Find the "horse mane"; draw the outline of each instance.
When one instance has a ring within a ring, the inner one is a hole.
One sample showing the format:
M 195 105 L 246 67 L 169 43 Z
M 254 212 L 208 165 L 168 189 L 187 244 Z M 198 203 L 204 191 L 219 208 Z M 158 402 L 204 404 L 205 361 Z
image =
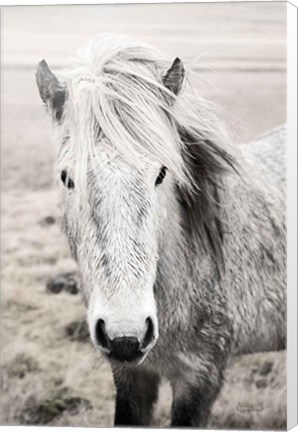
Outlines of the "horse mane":
M 69 95 L 65 112 L 66 129 L 70 124 L 75 136 L 70 141 L 74 151 L 65 150 L 63 160 L 75 154 L 77 163 L 76 178 L 75 182 L 82 181 L 82 165 L 87 169 L 88 160 L 98 154 L 95 137 L 112 147 L 126 159 L 129 163 L 138 167 L 140 158 L 150 157 L 166 166 L 174 177 L 176 186 L 176 196 L 181 205 L 183 225 L 219 262 L 223 256 L 223 227 L 221 207 L 223 176 L 232 169 L 236 170 L 236 160 L 229 149 L 229 139 L 223 127 L 217 120 L 214 107 L 194 91 L 188 78 L 181 94 L 176 96 L 163 85 L 162 78 L 173 61 L 151 47 L 136 43 L 124 37 L 106 35 L 92 41 L 85 49 L 79 52 L 76 68 L 67 74 Z M 62 135 L 68 135 L 68 130 L 62 130 Z
M 185 143 L 183 157 L 190 171 L 191 179 L 195 186 L 191 189 L 184 186 L 176 184 L 176 192 L 178 201 L 181 206 L 181 210 L 184 227 L 189 233 L 195 244 L 199 243 L 204 248 L 206 252 L 210 252 L 219 270 L 224 264 L 224 254 L 223 254 L 225 214 L 222 210 L 222 201 L 224 186 L 222 178 L 232 170 L 237 171 L 235 159 L 225 150 L 220 147 L 213 141 L 201 135 L 191 134 L 186 130 L 181 130 L 181 140 Z

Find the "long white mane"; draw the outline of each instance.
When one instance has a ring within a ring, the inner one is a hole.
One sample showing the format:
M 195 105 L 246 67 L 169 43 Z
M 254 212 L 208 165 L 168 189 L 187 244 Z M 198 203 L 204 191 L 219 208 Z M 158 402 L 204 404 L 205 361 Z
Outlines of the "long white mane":
M 76 58 L 76 66 L 71 70 L 65 71 L 64 75 L 67 85 L 68 95 L 64 113 L 65 118 L 62 131 L 63 139 L 70 137 L 61 159 L 65 165 L 67 158 L 76 158 L 76 179 L 80 178 L 87 168 L 88 161 L 98 156 L 98 144 L 111 147 L 129 163 L 137 167 L 140 165 L 140 157 L 153 159 L 167 166 L 179 184 L 191 187 L 191 177 L 182 154 L 184 143 L 178 130 L 184 130 L 191 135 L 217 142 L 225 143 L 226 139 L 225 132 L 216 122 L 209 104 L 195 93 L 187 78 L 182 94 L 177 97 L 163 85 L 162 78 L 173 61 L 149 46 L 137 43 L 126 37 L 106 35 L 95 39 L 86 47 L 78 52 Z

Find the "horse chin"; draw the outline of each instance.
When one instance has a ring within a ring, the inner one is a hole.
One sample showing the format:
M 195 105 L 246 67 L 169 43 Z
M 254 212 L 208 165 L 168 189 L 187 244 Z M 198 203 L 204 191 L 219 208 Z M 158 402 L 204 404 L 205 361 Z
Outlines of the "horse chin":
M 106 361 L 112 365 L 121 365 L 125 367 L 135 367 L 140 365 L 143 363 L 149 352 L 149 351 L 144 353 L 140 351 L 138 357 L 132 360 L 119 359 L 115 358 L 110 354 L 104 353 L 106 352 L 101 351 L 102 356 Z

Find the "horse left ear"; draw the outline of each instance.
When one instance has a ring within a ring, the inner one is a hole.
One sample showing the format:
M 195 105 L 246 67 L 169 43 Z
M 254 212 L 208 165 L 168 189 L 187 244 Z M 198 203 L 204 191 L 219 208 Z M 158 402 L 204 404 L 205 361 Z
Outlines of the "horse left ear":
M 182 61 L 177 57 L 174 61 L 172 65 L 163 78 L 163 83 L 168 90 L 172 91 L 175 95 L 179 94 L 182 88 L 184 80 L 185 74 L 185 70 Z
M 64 104 L 66 99 L 66 89 L 64 85 L 60 82 L 52 72 L 44 59 L 37 65 L 36 80 L 37 84 L 41 98 L 48 108 L 53 114 L 53 117 L 59 122 L 62 117 Z

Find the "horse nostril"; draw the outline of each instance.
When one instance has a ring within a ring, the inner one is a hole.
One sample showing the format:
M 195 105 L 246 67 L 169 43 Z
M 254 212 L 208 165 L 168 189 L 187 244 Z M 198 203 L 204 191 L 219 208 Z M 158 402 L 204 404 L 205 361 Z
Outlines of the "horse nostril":
M 105 324 L 104 320 L 100 319 L 96 322 L 95 333 L 96 340 L 101 347 L 104 348 L 109 348 L 110 342 L 105 330 Z
M 146 320 L 147 328 L 142 344 L 142 347 L 143 349 L 147 347 L 152 341 L 154 337 L 154 326 L 152 321 L 150 317 L 149 316 Z

